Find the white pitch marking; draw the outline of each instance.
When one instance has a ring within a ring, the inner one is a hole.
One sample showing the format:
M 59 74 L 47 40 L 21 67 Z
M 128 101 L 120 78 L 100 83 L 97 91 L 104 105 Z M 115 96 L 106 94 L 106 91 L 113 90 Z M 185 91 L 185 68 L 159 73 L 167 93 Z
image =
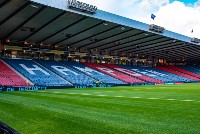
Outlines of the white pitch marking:
M 81 95 L 86 95 L 87 96 L 92 94 L 90 94 L 84 93 Z
M 148 99 L 155 100 L 160 98 L 146 98 Z
M 175 100 L 177 99 L 167 99 L 165 100 L 171 100 L 169 101 Z
M 113 96 L 119 98 L 125 97 L 123 96 Z
M 137 99 L 138 98 L 142 98 L 140 97 L 129 97 L 132 98 Z
M 108 96 L 106 95 L 96 95 L 99 96 Z
M 78 93 L 69 93 L 67 94 L 71 94 L 74 95 Z
M 193 100 L 182 100 L 180 101 L 188 102 L 195 101 Z
M 62 93 L 60 92 L 52 92 L 58 94 L 58 93 Z

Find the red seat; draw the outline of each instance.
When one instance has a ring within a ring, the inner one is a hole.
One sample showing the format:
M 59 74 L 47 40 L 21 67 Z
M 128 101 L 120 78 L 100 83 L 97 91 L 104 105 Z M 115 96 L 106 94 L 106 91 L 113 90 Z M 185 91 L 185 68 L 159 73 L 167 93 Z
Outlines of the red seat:
M 97 70 L 102 72 L 113 77 L 123 81 L 127 83 L 144 83 L 144 81 L 137 79 L 125 74 L 115 70 L 99 64 L 93 63 L 84 63 L 86 62 L 82 63 L 83 64 Z
M 177 68 L 170 66 L 172 67 L 168 66 L 163 67 L 159 66 L 154 67 L 156 68 L 167 72 L 171 72 L 170 73 L 178 75 L 195 81 L 200 81 L 200 78 L 198 78 L 188 74 L 189 73 L 183 73 L 185 72 L 179 71 L 182 69 L 177 69 Z M 184 71 L 186 72 L 186 70 Z
M 160 81 L 149 77 L 141 74 L 139 74 L 131 70 L 126 69 L 116 65 L 112 64 L 103 64 L 106 66 L 114 69 L 126 74 L 134 77 L 147 82 L 151 82 L 159 84 L 164 84 L 164 83 Z
M 25 79 L 21 78 L 18 74 L 11 69 L 5 64 L 1 61 L 0 62 L 0 71 L 1 69 L 0 76 L 0 85 L 7 86 L 12 86 L 16 87 L 23 86 L 30 86 L 30 84 L 27 84 Z

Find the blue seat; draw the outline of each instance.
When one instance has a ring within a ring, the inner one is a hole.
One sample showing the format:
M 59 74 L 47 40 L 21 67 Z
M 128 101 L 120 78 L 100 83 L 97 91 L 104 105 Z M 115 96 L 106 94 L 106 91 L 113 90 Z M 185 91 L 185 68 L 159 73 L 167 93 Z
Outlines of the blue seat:
M 135 71 L 135 72 L 151 77 L 158 80 L 162 81 L 166 83 L 182 82 L 189 82 L 192 80 L 183 77 L 181 76 L 180 76 L 166 72 L 163 71 L 152 67 L 145 67 L 131 66 L 119 65 L 122 66 L 124 68 Z
M 44 66 L 50 70 L 63 78 L 68 81 L 76 85 L 86 85 L 88 86 L 94 84 L 95 79 L 93 79 L 93 78 L 86 75 L 75 69 L 65 65 L 59 62 L 50 60 L 35 60 L 35 61 Z
M 196 74 L 199 74 L 200 76 L 200 67 L 198 66 L 178 66 L 178 67 L 186 70 L 192 72 Z
M 113 84 L 126 84 L 126 83 L 122 81 L 112 77 L 108 75 L 102 73 L 98 71 L 88 67 L 80 63 L 79 63 L 72 61 L 60 61 L 67 66 L 71 67 L 86 74 L 86 75 L 90 76 L 94 78 L 98 81 L 100 81 L 104 83 Z

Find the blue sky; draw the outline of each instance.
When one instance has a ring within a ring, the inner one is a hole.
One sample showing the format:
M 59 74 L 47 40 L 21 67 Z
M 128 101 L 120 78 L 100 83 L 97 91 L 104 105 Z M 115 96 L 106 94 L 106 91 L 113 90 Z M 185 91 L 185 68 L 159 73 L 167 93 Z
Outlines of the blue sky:
M 198 1 L 196 0 L 177 0 L 186 4 L 193 4 Z M 170 0 L 170 3 L 174 2 L 176 0 Z

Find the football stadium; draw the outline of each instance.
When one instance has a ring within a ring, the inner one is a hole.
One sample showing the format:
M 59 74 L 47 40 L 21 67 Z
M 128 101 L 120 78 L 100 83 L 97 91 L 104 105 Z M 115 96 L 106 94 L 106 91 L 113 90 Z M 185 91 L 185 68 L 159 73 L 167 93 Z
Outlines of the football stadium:
M 75 134 L 94 134 L 98 133 L 119 134 L 194 134 L 200 133 L 200 65 L 200 39 L 186 36 L 176 33 L 170 31 L 161 26 L 153 24 L 147 24 L 103 11 L 98 9 L 98 5 L 92 5 L 74 0 L 25 0 L 0 0 L 0 134 L 66 134 L 70 133 Z

